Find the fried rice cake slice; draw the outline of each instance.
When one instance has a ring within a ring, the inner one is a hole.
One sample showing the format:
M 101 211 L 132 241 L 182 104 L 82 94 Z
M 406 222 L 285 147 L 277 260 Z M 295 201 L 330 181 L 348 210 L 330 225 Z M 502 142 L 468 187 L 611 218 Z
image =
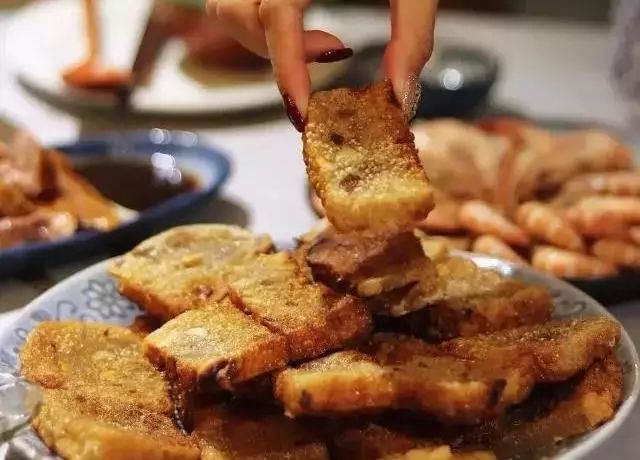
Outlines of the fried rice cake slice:
M 367 337 L 371 329 L 371 317 L 365 306 L 355 297 L 339 294 L 310 280 L 291 254 L 283 253 L 260 255 L 238 267 L 229 277 L 229 297 L 238 308 L 249 314 L 258 322 L 286 339 L 290 360 L 298 360 L 315 357 L 328 351 L 345 347 Z
M 540 401 L 531 401 L 523 404 L 530 407 L 522 408 L 505 418 L 493 435 L 489 444 L 499 457 L 513 459 L 541 457 L 561 441 L 590 431 L 609 420 L 614 416 L 621 399 L 623 384 L 623 368 L 613 355 L 608 355 L 604 359 L 597 361 L 573 382 L 568 395 L 551 403 L 546 411 L 539 412 L 540 405 Z M 533 411 L 534 417 L 526 419 L 521 415 L 523 411 Z M 539 394 L 531 397 L 541 399 L 543 404 L 549 395 Z
M 542 323 L 550 319 L 553 309 L 552 298 L 546 289 L 508 278 L 492 270 L 480 268 L 473 261 L 459 257 L 445 256 L 434 261 L 435 274 L 424 273 L 426 281 L 413 289 L 397 289 L 368 299 L 369 308 L 380 317 L 377 325 L 387 330 L 394 330 L 430 340 L 439 340 L 476 335 L 525 325 Z
M 580 319 L 553 320 L 543 324 L 527 326 L 472 337 L 455 339 L 443 343 L 439 346 L 443 351 L 462 358 L 486 360 L 490 359 L 510 361 L 522 357 L 533 358 L 537 380 L 541 382 L 555 382 L 565 380 L 590 366 L 593 362 L 606 356 L 617 343 L 620 337 L 620 324 L 614 320 L 604 317 L 585 317 Z
M 85 323 L 77 321 L 41 322 L 28 336 L 20 354 L 21 373 L 29 380 L 47 389 L 72 391 L 87 398 L 99 398 L 104 401 L 117 401 L 121 404 L 155 413 L 171 416 L 174 410 L 169 394 L 168 385 L 161 373 L 157 371 L 145 357 L 142 350 L 142 341 L 136 334 L 124 327 L 95 323 Z
M 403 232 L 394 234 L 374 232 L 362 232 L 338 233 L 334 231 L 322 234 L 306 248 L 306 262 L 310 268 L 314 279 L 328 285 L 337 290 L 349 292 L 362 297 L 369 297 L 417 283 L 424 279 L 435 280 L 435 269 L 424 253 L 419 239 L 411 232 Z M 431 287 L 435 288 L 434 280 Z
M 381 82 L 362 89 L 341 88 L 312 94 L 309 102 L 308 119 L 303 136 L 303 153 L 310 182 L 321 201 L 328 219 L 340 231 L 372 229 L 383 230 L 409 228 L 426 217 L 433 207 L 433 192 L 421 165 L 407 120 L 395 98 L 390 83 Z
M 202 408 L 197 411 L 195 417 L 195 426 L 192 436 L 200 447 L 202 460 L 267 460 L 288 459 L 329 460 L 329 454 L 326 446 L 318 434 L 318 430 L 306 422 L 286 418 L 278 409 L 259 406 L 250 407 L 236 403 L 228 403 Z
M 381 329 L 401 332 L 431 341 L 438 341 L 461 337 L 467 337 L 527 325 L 541 324 L 551 319 L 553 304 L 551 296 L 547 290 L 539 286 L 531 285 L 515 280 L 505 278 L 503 282 L 497 284 L 494 290 L 480 295 L 470 295 L 441 301 L 399 317 L 379 317 L 375 325 Z M 380 310 L 388 311 L 403 301 L 403 298 L 398 300 L 394 299 L 384 299 L 388 304 Z
M 251 379 L 257 376 L 285 366 L 288 361 L 287 343 L 284 337 L 271 331 L 258 323 L 235 307 L 228 298 L 224 298 L 215 305 L 206 309 L 188 311 L 169 321 L 146 337 L 143 343 L 144 353 L 155 366 L 165 371 L 170 380 L 180 382 L 183 387 L 190 388 L 210 384 L 231 390 L 237 384 Z
M 277 399 L 283 404 L 287 413 L 294 417 L 302 414 L 323 415 L 343 415 L 403 408 L 428 414 L 443 422 L 452 423 L 475 423 L 502 411 L 506 407 L 521 401 L 530 391 L 534 383 L 531 365 L 525 358 L 515 361 L 463 359 L 444 354 L 436 347 L 417 339 L 391 334 L 375 334 L 365 351 L 350 350 L 338 352 L 281 372 L 276 378 L 274 391 Z
M 234 264 L 242 263 L 260 253 L 271 252 L 273 245 L 269 237 L 256 235 L 239 227 L 219 224 L 194 224 L 171 229 L 145 240 L 128 253 L 114 261 L 108 270 L 118 281 L 120 293 L 135 302 L 148 313 L 165 321 L 187 310 L 200 308 L 211 300 L 217 300 L 225 295 L 224 271 Z
M 199 456 L 199 451 L 195 443 L 180 431 L 169 416 L 108 398 L 89 396 L 73 391 L 61 389 L 45 389 L 43 397 L 43 402 L 40 410 L 35 416 L 32 422 L 33 427 L 45 444 L 53 451 L 62 457 L 69 460 L 197 460 Z
M 368 423 L 343 427 L 331 434 L 331 453 L 336 460 L 411 460 L 415 459 L 424 460 L 495 460 L 495 455 L 488 451 L 453 452 L 450 446 L 425 438 L 419 437 L 375 423 Z

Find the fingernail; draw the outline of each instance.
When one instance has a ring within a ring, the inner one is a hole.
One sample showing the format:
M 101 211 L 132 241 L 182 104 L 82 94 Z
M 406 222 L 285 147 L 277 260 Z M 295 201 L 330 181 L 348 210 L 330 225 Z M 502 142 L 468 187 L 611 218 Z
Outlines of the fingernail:
M 415 75 L 411 75 L 407 80 L 403 88 L 399 101 L 408 120 L 410 120 L 415 116 L 420 98 L 421 94 L 421 86 L 418 77 Z
M 286 92 L 282 94 L 284 104 L 288 118 L 296 129 L 298 131 L 302 133 L 304 130 L 305 125 L 305 121 L 296 105 L 294 101 Z
M 320 63 L 328 63 L 335 62 L 349 58 L 353 55 L 353 49 L 349 48 L 341 48 L 327 51 L 319 55 L 315 60 L 315 62 Z

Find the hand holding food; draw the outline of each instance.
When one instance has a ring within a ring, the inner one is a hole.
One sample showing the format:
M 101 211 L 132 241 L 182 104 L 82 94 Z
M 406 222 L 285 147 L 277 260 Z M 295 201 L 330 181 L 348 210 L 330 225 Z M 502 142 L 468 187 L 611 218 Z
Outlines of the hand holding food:
M 350 57 L 353 52 L 342 43 L 339 38 L 320 30 L 304 31 L 303 26 L 303 12 L 311 4 L 311 0 L 264 0 L 260 1 L 246 0 L 233 1 L 223 0 L 208 0 L 207 9 L 212 19 L 246 47 L 255 53 L 271 60 L 275 78 L 286 105 L 288 115 L 297 130 L 303 132 L 309 102 L 310 82 L 306 62 L 332 62 Z M 418 75 L 431 54 L 437 0 L 391 0 L 391 38 L 384 59 L 385 76 L 392 82 L 395 97 L 400 103 L 409 119 L 413 116 L 419 95 Z

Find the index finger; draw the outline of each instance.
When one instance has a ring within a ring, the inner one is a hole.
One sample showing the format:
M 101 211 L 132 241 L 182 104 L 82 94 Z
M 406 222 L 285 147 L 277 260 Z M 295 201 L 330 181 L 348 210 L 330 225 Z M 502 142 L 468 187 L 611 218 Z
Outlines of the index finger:
M 263 0 L 260 6 L 260 19 L 264 27 L 266 40 L 274 71 L 274 75 L 284 99 L 288 99 L 294 102 L 298 111 L 302 114 L 306 113 L 310 88 L 310 80 L 306 64 L 305 51 L 303 33 L 303 11 L 308 5 L 310 0 Z

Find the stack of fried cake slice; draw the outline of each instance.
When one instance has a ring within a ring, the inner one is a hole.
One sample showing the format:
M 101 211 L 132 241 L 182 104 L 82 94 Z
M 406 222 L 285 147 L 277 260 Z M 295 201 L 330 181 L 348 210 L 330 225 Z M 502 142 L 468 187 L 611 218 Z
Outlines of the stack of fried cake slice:
M 137 301 L 146 314 L 129 328 L 73 322 L 43 322 L 30 334 L 21 354 L 22 374 L 44 387 L 45 402 L 33 425 L 45 443 L 65 459 L 161 458 L 166 459 L 330 459 L 454 459 L 535 458 L 538 452 L 551 452 L 557 441 L 589 430 L 612 417 L 622 394 L 622 371 L 612 352 L 620 335 L 618 323 L 606 318 L 550 320 L 551 301 L 544 289 L 511 280 L 455 257 L 426 258 L 413 234 L 338 234 L 330 229 L 307 240 L 294 252 L 272 253 L 266 240 L 234 227 L 196 225 L 178 228 L 150 239 L 116 261 L 112 269 L 124 294 Z M 412 291 L 419 293 L 410 309 L 397 308 Z

